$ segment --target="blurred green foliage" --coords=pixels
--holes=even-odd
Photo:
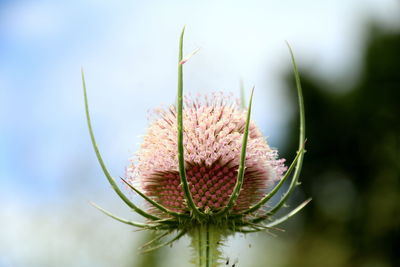
[[[293,253],[289,254],[287,266],[322,266],[326,267],[349,266],[400,266],[399,248],[400,244],[400,87],[400,34],[396,32],[386,32],[374,26],[371,26],[362,61],[360,77],[350,90],[338,90],[322,83],[320,79],[314,76],[305,69],[300,68],[306,109],[306,122],[307,151],[301,177],[303,194],[314,197],[312,203],[302,211],[304,219],[303,232],[293,240],[287,240],[294,243]],[[288,136],[286,151],[282,155],[291,159],[297,146],[297,117],[294,117],[288,130],[292,134]],[[292,90],[294,83],[291,71],[287,78],[294,106],[296,102],[295,90]]]

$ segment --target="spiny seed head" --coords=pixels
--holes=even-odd
[[[183,114],[183,131],[185,166],[187,179],[194,204],[202,211],[215,212],[226,206],[233,191],[237,178],[242,142],[246,121],[246,111],[241,109],[237,103],[230,97],[216,93],[209,96],[193,98],[185,98]],[[155,118],[151,121],[148,131],[140,148],[127,170],[128,181],[139,183],[145,194],[172,211],[184,213],[189,211],[181,184],[178,168],[177,121],[177,114],[175,105],[167,109],[159,109],[155,111]],[[281,178],[285,170],[284,159],[278,159],[278,154],[276,150],[270,148],[259,130],[254,123],[250,121],[245,167],[244,180],[240,194],[233,208],[233,213],[246,209],[260,200],[270,185]],[[151,212],[162,215],[152,208]]]

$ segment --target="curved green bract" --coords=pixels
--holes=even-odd
[[[184,35],[185,27],[184,27],[181,33],[179,45],[178,73],[178,90],[177,113],[178,135],[177,139],[178,147],[179,174],[182,186],[184,193],[185,199],[189,208],[194,216],[198,218],[201,218],[205,216],[205,214],[201,212],[195,204],[192,197],[186,175],[184,156],[183,135],[183,64],[181,64],[183,56],[183,39]]]
[[[284,176],[282,178],[276,186],[263,198],[256,204],[253,206],[237,215],[238,216],[249,214],[259,209],[270,199],[276,194],[283,184],[291,174],[300,156],[303,152],[304,151],[304,147],[299,151],[298,151],[296,156],[294,160],[292,162]]]
[[[146,218],[153,220],[157,220],[161,219],[156,216],[147,213],[138,207],[127,198],[119,188],[115,181],[112,177],[107,169],[99,151],[94,135],[92,128],[90,116],[89,111],[87,94],[83,68],[81,72],[82,78],[83,90],[84,94],[85,110],[88,128],[92,144],[95,151],[96,156],[101,167],[107,179],[111,186],[118,195],[128,206],[141,215]]]
[[[156,208],[170,215],[175,217],[179,217],[188,218],[189,216],[185,214],[178,213],[170,210],[148,197],[143,193],[139,190],[132,186],[129,182],[122,178],[120,179],[126,184],[133,190],[137,193],[143,198],[151,204]]]
[[[140,248],[143,249],[160,240],[164,237],[170,234],[171,232],[169,231],[167,231],[157,236],[151,240],[141,246]]]
[[[293,69],[295,77],[298,96],[299,112],[300,121],[299,134],[299,151],[301,150],[303,145],[305,142],[305,118],[304,103],[301,84],[297,66],[292,50],[289,44],[287,43],[290,53],[292,61]],[[292,180],[288,190],[282,197],[280,201],[266,214],[268,215],[272,215],[283,206],[289,196],[293,191],[296,186],[299,185],[298,181],[301,171],[304,155],[304,150],[300,154],[300,156],[296,165],[295,172]]]
[[[235,228],[230,227],[231,230],[235,232],[248,233],[257,232],[267,230],[283,230],[281,229],[275,228],[264,225],[253,223],[247,222],[249,223],[241,223],[239,222],[237,227]]]
[[[256,229],[247,230],[249,229],[240,229],[236,228],[235,231],[241,233],[245,234],[250,233],[260,232],[261,231],[265,229],[260,230]]]
[[[284,216],[280,217],[282,218],[277,219],[272,222],[266,224],[265,226],[268,227],[272,227],[282,223],[292,217],[306,206],[306,205],[313,199],[309,198],[294,209],[290,212]]]
[[[298,180],[300,175],[305,151],[302,151],[302,148],[305,141],[305,118],[304,103],[301,84],[297,66],[292,50],[289,44],[287,43],[291,57],[295,78],[298,97],[299,111],[300,122],[299,133],[299,148],[298,150],[303,152],[301,152],[296,165],[294,174],[291,182],[288,189],[281,198],[279,202],[262,217],[251,220],[253,222],[258,222],[264,220],[264,219],[273,215],[283,206],[288,198],[295,188],[299,184]]]
[[[240,193],[243,184],[245,168],[245,164],[247,144],[248,140],[249,128],[251,113],[253,95],[254,91],[254,87],[253,87],[250,98],[249,103],[249,105],[247,113],[246,123],[243,135],[242,144],[242,146],[240,158],[240,162],[237,176],[237,180],[235,186],[227,204],[222,210],[214,214],[217,215],[223,215],[230,211],[233,207]]]
[[[96,204],[92,202],[90,202],[90,204],[99,210],[103,213],[112,218],[116,220],[125,224],[126,224],[137,227],[142,228],[148,228],[152,226],[143,223],[135,222],[121,218],[104,209]]]
[[[177,236],[169,241],[163,243],[156,246],[152,247],[148,249],[142,250],[143,253],[151,252],[152,251],[165,246],[169,245],[178,240],[183,236],[185,235],[187,231],[186,230],[182,230]]]

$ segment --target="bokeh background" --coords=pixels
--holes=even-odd
[[[308,141],[301,186],[291,200],[291,207],[308,197],[313,197],[312,203],[293,219],[281,226],[287,231],[276,236],[266,233],[244,236],[238,235],[228,240],[223,254],[238,266],[350,266],[379,267],[400,266],[398,252],[400,233],[400,4],[397,0],[275,1],[95,1],[91,0],[49,1],[3,1],[0,7],[0,266],[161,266],[186,266],[190,256],[189,241],[185,238],[173,246],[145,255],[139,254],[137,248],[151,237],[143,232],[137,232],[104,216],[87,203],[91,200],[124,217],[141,220],[137,215],[131,213],[112,191],[101,173],[91,146],[85,123],[80,75],[82,65],[85,70],[93,122],[99,145],[109,169],[116,176],[123,176],[128,160],[138,147],[146,130],[148,110],[174,102],[175,97],[178,36],[183,25],[187,25],[185,49],[187,53],[200,46],[200,52],[185,65],[185,90],[194,94],[218,90],[239,94],[239,80],[244,80],[245,89],[256,85],[253,117],[273,147],[277,147],[285,158],[292,159],[296,149],[298,122],[295,90],[288,51],[284,41],[289,41],[294,49],[300,69],[305,95]],[[132,194],[132,198],[140,204],[140,200]]]

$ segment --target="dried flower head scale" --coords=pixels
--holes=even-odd
[[[242,108],[236,106],[222,95],[192,99],[183,97],[183,66],[194,53],[183,60],[183,30],[180,36],[178,66],[178,92],[177,107],[173,106],[168,110],[160,111],[156,119],[152,121],[137,156],[136,161],[129,166],[126,179],[121,178],[126,185],[148,202],[151,208],[146,211],[134,204],[121,190],[107,169],[99,152],[93,132],[88,107],[85,79],[82,70],[82,76],[87,122],[92,143],[98,160],[105,175],[115,192],[131,209],[147,219],[145,223],[134,222],[116,216],[93,203],[93,205],[109,216],[121,222],[143,229],[159,231],[160,233],[155,239],[143,246],[143,251],[149,251],[172,243],[187,233],[191,238],[194,251],[193,262],[198,266],[217,266],[220,259],[219,246],[223,238],[236,232],[249,233],[271,229],[291,217],[303,208],[311,199],[304,202],[287,214],[274,220],[274,215],[286,202],[291,193],[299,184],[298,180],[300,173],[304,154],[305,132],[304,108],[300,80],[292,50],[288,44],[292,60],[298,95],[300,114],[300,125],[299,148],[293,161],[287,169],[283,164],[284,160],[278,158],[277,151],[270,148],[259,130],[250,119],[254,88],[251,93],[247,109],[242,97]],[[267,210],[265,205],[278,191],[294,171],[293,177],[287,190],[278,202]],[[163,242],[168,235],[175,232],[175,236]],[[133,182],[139,182],[141,190],[133,186]],[[279,181],[271,190],[270,187],[275,181]]]

